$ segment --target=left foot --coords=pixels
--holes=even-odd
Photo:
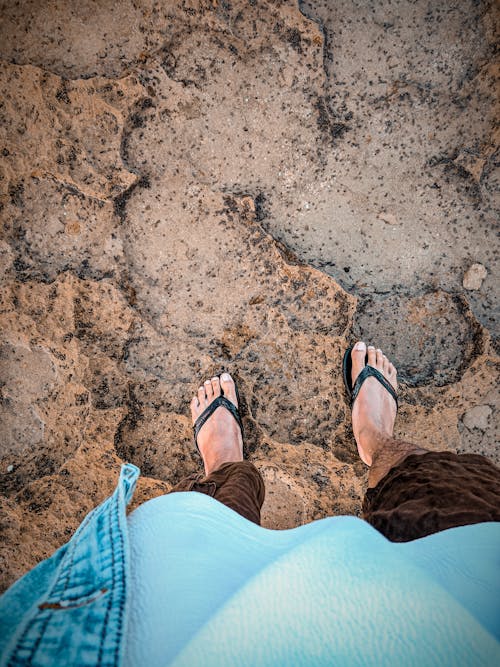
[[[233,415],[224,406],[219,406],[201,428],[197,438],[197,442],[204,464],[206,476],[219,468],[223,463],[243,461],[243,444],[241,430]],[[214,400],[222,394],[238,408],[235,385],[229,373],[223,373],[220,378],[214,377],[210,380],[206,380],[192,400],[190,405],[193,423]]]

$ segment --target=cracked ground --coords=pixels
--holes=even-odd
[[[498,463],[498,268],[498,61],[496,55],[499,15],[493,2],[381,1],[264,2],[260,0],[160,2],[153,0],[36,2],[1,3],[0,75],[1,331],[0,565],[2,589],[67,540],[88,511],[112,490],[122,460],[133,461],[142,470],[134,505],[169,490],[181,477],[202,467],[193,443],[188,404],[200,381],[226,369],[235,375],[242,398],[246,454],[264,474],[267,490],[262,525],[283,529],[333,514],[359,514],[367,470],[357,457],[340,372],[343,350],[359,336],[382,347],[397,364],[402,382],[397,434],[431,449],[483,453]]]

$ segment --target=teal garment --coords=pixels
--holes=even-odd
[[[222,666],[329,665],[355,666],[500,665],[500,523],[488,523],[456,528],[408,543],[393,544],[365,522],[353,517],[328,518],[287,531],[272,531],[255,525],[205,494],[177,493],[148,501],[128,517],[131,552],[131,588],[133,599],[124,666]]]
[[[273,531],[256,526],[211,498],[199,493],[175,493],[144,503],[126,519],[125,508],[131,498],[140,471],[133,465],[124,465],[114,494],[88,515],[69,542],[13,585],[0,599],[0,665],[148,666],[301,665],[500,665],[500,524],[488,523],[448,530],[410,543],[394,545],[361,520],[351,517],[328,518],[289,531]]]
[[[0,665],[11,667],[26,666],[39,667],[91,667],[98,665],[105,667],[119,667],[123,661],[124,639],[129,603],[129,547],[125,509],[133,494],[140,471],[135,465],[127,464],[122,467],[116,490],[110,497],[87,515],[69,542],[11,586],[0,599]]]

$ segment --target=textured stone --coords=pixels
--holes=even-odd
[[[416,3],[405,0],[377,3],[367,23],[366,8],[347,2],[242,2],[128,0],[118,3],[71,0],[63,2],[28,0],[3,7],[0,47],[1,135],[0,198],[0,351],[2,439],[0,449],[0,587],[4,587],[67,540],[88,511],[112,490],[122,461],[131,460],[143,468],[132,507],[170,489],[180,476],[202,469],[192,439],[188,403],[202,379],[227,369],[238,379],[245,432],[245,454],[263,471],[269,492],[263,515],[267,528],[286,528],[334,514],[359,514],[367,475],[354,443],[340,369],[344,349],[361,333],[383,347],[402,370],[397,435],[434,450],[475,451],[499,459],[493,414],[486,430],[466,426],[471,407],[495,405],[500,366],[489,342],[495,331],[494,159],[499,137],[493,123],[495,18],[493,5],[455,3],[441,21],[442,3]],[[462,271],[472,256],[488,268],[483,290],[463,291]]]
[[[479,290],[482,284],[488,273],[485,267],[481,264],[475,263],[468,269],[464,275],[463,282],[463,287],[468,290]]]
[[[478,429],[485,431],[488,427],[490,418],[492,414],[491,406],[487,405],[477,405],[466,411],[463,417],[463,423],[469,430]]]

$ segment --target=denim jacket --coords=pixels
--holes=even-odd
[[[126,520],[126,507],[133,494],[140,470],[132,464],[124,464],[122,468],[116,489],[110,497],[89,513],[69,542],[15,583],[0,599],[0,667],[15,667],[23,665],[50,667],[77,665],[81,667],[100,665],[107,667],[119,667],[122,661],[124,645],[124,629],[127,623],[129,570],[129,550]]]

